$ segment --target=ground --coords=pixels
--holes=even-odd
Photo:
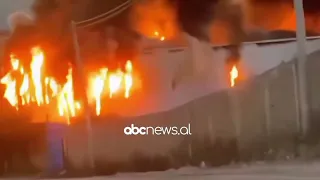
[[[129,180],[133,179],[140,180],[195,180],[320,180],[320,162],[284,162],[282,163],[256,163],[253,165],[234,165],[226,167],[211,169],[213,168],[194,168],[188,167],[177,170],[169,170],[165,172],[136,173],[125,173],[112,176],[105,177],[101,177],[83,178],[83,180]]]

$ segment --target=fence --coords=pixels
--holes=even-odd
[[[93,119],[93,155],[99,172],[117,171],[124,171],[133,170],[137,171],[152,170],[159,170],[191,164],[199,165],[202,160],[212,165],[220,165],[241,160],[245,161],[286,159],[299,156],[301,147],[307,145],[308,154],[314,158],[315,154],[310,154],[312,147],[316,146],[318,137],[317,130],[320,126],[317,120],[319,115],[320,103],[320,84],[318,80],[320,63],[317,59],[320,55],[320,52],[316,51],[308,56],[307,64],[309,99],[311,118],[311,128],[307,139],[300,139],[300,128],[297,92],[295,59],[285,62],[254,79],[239,84],[234,88],[214,93],[197,99],[169,111],[130,118],[112,117],[106,117],[102,120]],[[68,152],[68,158],[75,169],[85,168],[87,163],[87,150],[84,141],[86,137],[84,124],[78,124],[71,128],[67,136]],[[191,123],[192,136],[125,136],[123,132],[124,127],[133,123],[138,126],[182,126]]]

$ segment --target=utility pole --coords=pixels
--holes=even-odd
[[[306,33],[305,22],[303,4],[303,0],[294,0],[294,4],[296,16],[296,27],[297,49],[297,74],[298,72],[297,81],[298,87],[299,101],[300,107],[299,105],[300,113],[299,111],[300,116],[301,128],[302,134],[305,135],[307,133],[309,124],[309,111],[307,99],[307,94],[306,73],[306,59],[307,61],[306,49],[305,44],[306,46]]]
[[[94,173],[95,167],[93,151],[93,138],[92,133],[93,135],[92,128],[91,115],[89,106],[88,101],[87,92],[87,88],[86,83],[87,85],[87,80],[85,77],[84,67],[83,64],[80,53],[80,49],[78,40],[76,23],[73,20],[71,23],[71,28],[73,40],[73,43],[76,57],[75,58],[75,63],[76,65],[79,78],[79,84],[80,82],[79,91],[81,92],[83,99],[83,106],[84,114],[86,122],[87,131],[88,151],[88,158],[90,167],[93,173]]]

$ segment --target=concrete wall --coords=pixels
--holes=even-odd
[[[226,74],[224,67],[224,61],[228,54],[227,47],[214,47],[213,50],[208,58],[211,63],[212,73],[208,75],[209,81],[205,81],[198,78],[186,78],[178,85],[177,89],[173,91],[171,88],[171,84],[176,68],[188,58],[190,58],[190,53],[188,48],[184,47],[180,47],[176,48],[156,48],[149,50],[143,55],[139,64],[139,70],[142,75],[143,85],[142,83],[143,97],[138,103],[143,107],[127,114],[126,113],[118,112],[125,116],[136,116],[168,110],[184,104],[195,99],[223,89],[227,89],[229,85],[225,78]],[[291,61],[295,57],[296,49],[296,43],[291,41],[292,42],[255,43],[245,44],[241,52],[242,56],[242,60],[240,64],[241,72],[243,75],[245,73],[248,78],[254,78],[276,67],[282,63]],[[319,49],[320,45],[320,40],[309,40],[306,45],[308,54],[312,53]]]
[[[172,157],[175,151],[182,152],[187,152],[191,149],[197,149],[199,145],[193,144],[192,139],[208,137],[214,141],[217,137],[227,138],[231,138],[235,137],[228,101],[228,97],[226,92],[220,92],[204,97],[198,99],[187,104],[168,111],[130,118],[108,117],[104,119],[93,119],[93,145],[94,157],[96,161],[100,162],[104,160],[106,164],[109,162],[130,162],[135,155],[141,153],[145,156],[149,157],[162,156],[175,159],[177,157]],[[80,123],[72,127],[66,137],[67,139],[68,151],[67,156],[73,166],[77,168],[85,168],[88,162],[86,136],[84,123]],[[147,136],[125,136],[123,131],[126,126],[133,124],[136,126],[153,126],[151,127],[162,126],[167,127],[174,126],[180,127],[187,126],[190,122],[192,136],[155,136],[151,135]],[[185,155],[186,158],[192,154]]]
[[[192,85],[194,95],[186,94],[182,88],[178,91],[179,97],[172,96],[169,91],[165,91],[170,75],[162,76],[156,76],[162,86],[161,91],[157,91],[157,97],[154,102],[157,103],[157,99],[162,98],[167,100],[161,102],[168,107],[165,111],[136,116],[122,118],[118,117],[106,117],[99,120],[93,118],[93,155],[96,161],[109,162],[125,162],[130,163],[133,157],[140,153],[146,156],[151,157],[162,155],[170,159],[170,163],[178,161],[174,152],[180,152],[185,155],[184,159],[199,159],[213,163],[212,156],[213,152],[220,152],[220,156],[230,156],[229,161],[222,161],[226,164],[239,159],[248,160],[253,160],[269,158],[288,158],[297,154],[297,145],[300,128],[298,113],[297,89],[295,81],[296,71],[294,63],[295,42],[279,44],[256,44],[245,46],[243,52],[243,64],[247,64],[247,68],[252,78],[240,83],[234,88],[230,89],[218,88],[209,88],[204,92]],[[319,116],[320,100],[318,93],[320,89],[319,73],[320,63],[318,59],[320,55],[316,50],[319,40],[309,42],[307,46],[308,54],[308,80],[310,109],[312,117]],[[68,158],[74,167],[81,168],[88,166],[88,161],[85,123],[80,123],[71,127],[67,136],[68,152]],[[125,136],[122,129],[132,123],[138,126],[185,126],[190,122],[192,136]],[[160,55],[164,62],[150,60],[148,66],[150,72],[157,69],[157,73],[169,74],[173,67],[164,63],[183,60],[183,51],[176,51],[170,61],[162,48]],[[237,142],[236,153],[227,153],[232,147],[233,140]],[[213,148],[206,154],[205,149],[213,143]],[[225,140],[223,145],[215,145],[221,138]],[[223,55],[224,48],[214,49]],[[313,118],[313,124],[320,124]]]

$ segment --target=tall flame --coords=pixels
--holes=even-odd
[[[107,75],[108,69],[106,68],[102,68],[104,69],[101,69],[99,74],[93,79],[93,95],[95,100],[96,108],[96,114],[99,115],[100,115],[101,111],[101,98],[103,94],[103,92],[105,88],[105,82],[107,79]]]
[[[132,61],[127,61],[125,68],[126,69],[126,73],[124,77],[125,79],[125,97],[128,98],[129,98],[130,92],[131,89],[133,84],[133,80],[132,76],[133,66],[131,62]]]
[[[31,50],[32,57],[31,68],[31,75],[34,87],[35,93],[35,97],[37,105],[40,105],[44,103],[43,95],[42,82],[42,72],[44,61],[44,54],[39,47],[36,47]]]
[[[33,103],[38,106],[47,105],[53,102],[57,104],[57,114],[67,119],[67,123],[70,124],[70,118],[76,116],[81,109],[81,105],[80,101],[74,99],[74,89],[72,71],[74,71],[70,67],[66,76],[66,82],[63,84],[58,84],[55,78],[46,76],[44,72],[45,54],[40,47],[34,47],[31,51],[32,59],[30,66],[30,72],[26,72],[21,63],[21,60],[12,55],[10,56],[11,60],[11,69],[5,76],[1,78],[0,83],[5,85],[6,87],[4,94],[4,98],[8,100],[9,104],[18,110],[19,107]],[[133,76],[132,71],[133,67],[132,63],[129,59],[126,64],[124,73],[120,68],[114,72],[109,72],[107,68],[101,68],[95,76],[89,79],[89,86],[87,87],[89,91],[88,98],[93,98],[95,105],[96,115],[101,115],[101,99],[108,94],[111,99],[119,90],[123,89],[125,98],[129,98],[131,89],[133,85]],[[17,81],[21,78],[21,82]]]
[[[237,73],[239,73],[237,68],[236,65],[233,65],[233,66],[230,72],[230,83],[231,87],[234,87],[235,86],[236,80],[237,79],[239,74]]]

